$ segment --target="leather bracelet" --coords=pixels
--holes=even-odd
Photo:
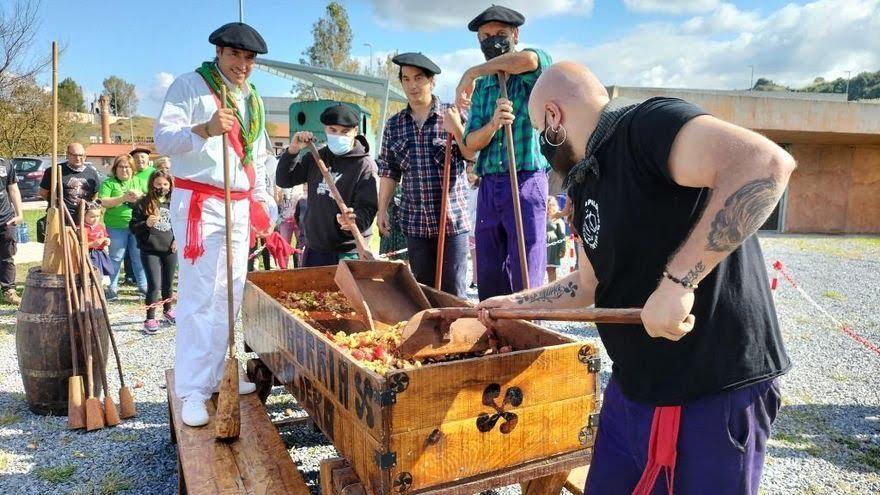
[[[697,289],[698,285],[687,282],[672,275],[668,271],[663,271],[663,277],[664,277],[685,288],[693,290]]]

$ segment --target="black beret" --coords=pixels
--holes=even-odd
[[[268,50],[265,42],[261,35],[253,28],[245,23],[233,22],[224,25],[212,32],[208,39],[210,43],[220,47],[229,47],[241,49],[253,52],[259,54],[266,54]]]
[[[137,153],[144,153],[148,154],[148,155],[152,153],[152,151],[146,148],[140,147],[131,150],[129,153],[130,156],[134,156]]]
[[[321,123],[325,125],[337,125],[347,127],[357,127],[359,124],[359,114],[350,106],[345,104],[339,103],[325,109],[320,116]]]
[[[423,54],[412,52],[396,55],[391,61],[399,66],[411,66],[420,68],[434,75],[441,73],[441,69],[436,64]]]
[[[507,24],[516,27],[523,25],[525,21],[525,17],[518,12],[503,6],[492,5],[472,20],[468,25],[468,29],[473,32],[477,32],[480,26],[489,22],[495,21]]]

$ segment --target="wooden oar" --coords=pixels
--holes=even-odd
[[[96,347],[98,360],[98,370],[104,394],[103,402],[106,426],[114,426],[120,423],[118,411],[110,396],[106,373],[106,365],[100,340],[100,329],[94,311],[91,288],[88,276],[88,268],[91,264],[89,257],[89,251],[84,222],[84,216],[86,208],[86,202],[81,199],[79,214],[79,225],[80,257],[81,265],[80,272],[81,278],[82,302],[89,325],[91,329],[92,341]]]
[[[331,195],[335,201],[344,221],[348,223],[350,231],[354,238],[356,244],[360,259],[365,260],[374,260],[375,258],[369,250],[365,240],[357,226],[355,221],[348,221],[347,207],[328,169],[319,154],[313,142],[309,142],[307,146],[323,177],[329,188]]]
[[[514,216],[516,228],[518,250],[520,261],[520,268],[523,285],[521,290],[530,288],[530,283],[528,275],[528,268],[523,227],[523,222],[518,183],[517,169],[512,128],[509,123],[504,126],[505,136],[505,143],[508,160],[510,184],[514,210]],[[507,82],[507,75],[503,72],[498,72],[498,80],[502,99],[508,99]]]
[[[443,270],[445,246],[448,202],[448,194],[451,172],[451,157],[452,135],[447,133],[441,193],[441,201],[439,221],[438,227],[439,227],[435,273],[435,288],[441,290]]]
[[[235,352],[233,283],[232,264],[233,260],[232,243],[231,202],[229,165],[227,135],[225,131],[222,135],[225,220],[225,232],[227,293],[228,347],[228,356],[225,362],[222,380],[220,384],[218,401],[215,420],[216,422],[215,435],[218,440],[232,440],[238,438],[240,434],[239,365]],[[227,96],[225,84],[221,84],[221,108],[225,108]]]
[[[400,357],[417,359],[452,354],[484,351],[490,348],[491,333],[477,318],[480,310],[476,308],[436,308],[422,311],[413,316],[407,323],[402,331],[401,342],[397,349]],[[641,324],[641,308],[616,309],[612,308],[568,309],[519,309],[499,308],[488,310],[488,315],[494,319],[512,319],[558,321],[572,321],[625,324]]]
[[[57,162],[58,134],[58,83],[57,79],[58,69],[58,60],[57,43],[52,41],[52,134],[51,167],[51,182],[49,206],[46,211],[46,226],[44,248],[41,268],[43,273],[52,274],[61,274],[64,269],[64,254],[59,252],[59,237],[64,230],[60,223],[58,204],[60,202],[63,208],[63,191],[60,185],[60,172]]]

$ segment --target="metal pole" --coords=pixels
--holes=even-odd
[[[387,116],[387,109],[391,83],[386,73],[385,90],[384,100],[380,111],[381,115],[379,126],[379,131],[377,135],[376,156],[378,156],[379,150],[381,150],[385,124]]]
[[[846,84],[846,100],[849,101],[849,90],[851,75],[851,71],[846,71],[847,75]]]
[[[239,0],[239,22],[244,22],[244,6],[243,4],[244,0]]]
[[[368,46],[370,55],[368,64],[369,70],[368,74],[371,74],[373,61],[373,47],[372,43],[363,43],[363,45]]]
[[[132,147],[134,147],[133,130],[133,115],[129,114],[130,132],[130,139]]]
[[[750,82],[749,91],[752,91],[754,87],[754,65],[750,65],[751,71]]]

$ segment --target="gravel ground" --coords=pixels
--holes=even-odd
[[[122,301],[110,307],[129,386],[143,385],[135,390],[139,416],[116,427],[89,433],[67,431],[66,418],[31,415],[25,404],[14,345],[15,312],[10,306],[0,306],[0,493],[20,494],[91,493],[169,494],[177,492],[175,451],[169,442],[163,371],[173,363],[174,327],[164,327],[160,334],[148,337],[139,333],[143,316],[132,293],[124,292]],[[784,406],[774,427],[762,484],[762,494],[871,494],[880,492],[880,355],[843,333],[790,286],[781,281],[777,296],[777,307],[787,347],[795,368],[783,379]],[[762,240],[768,264],[780,259],[794,278],[816,302],[875,346],[880,346],[880,238],[797,236],[765,236]],[[306,425],[282,428],[281,434],[301,472],[317,494],[317,471],[320,460],[336,455],[323,437]],[[269,414],[276,418],[303,414],[291,396],[276,388],[268,403]],[[595,331],[573,325],[557,324],[552,327],[580,338],[596,338]],[[517,487],[496,490],[504,495],[520,493]],[[606,355],[603,379],[607,380],[609,366]],[[111,389],[118,389],[117,381],[111,376]]]

